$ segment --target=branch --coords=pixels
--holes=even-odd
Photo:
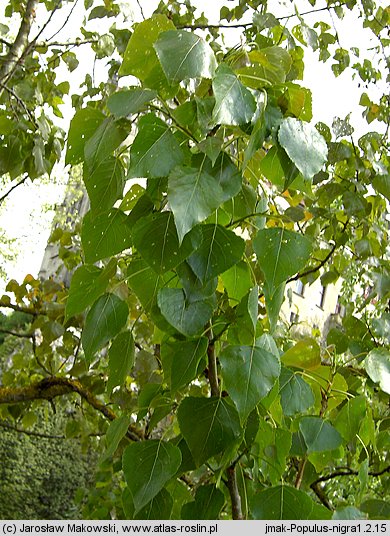
[[[14,304],[8,302],[0,299],[0,308],[3,308],[2,307],[11,309],[15,311],[21,312],[32,315],[34,317],[38,315],[38,312],[32,308],[21,306]]]
[[[16,432],[24,434],[29,436],[33,436],[42,438],[53,439],[65,439],[65,435],[53,435],[27,430],[10,425],[9,423],[0,421],[0,427]]]
[[[243,28],[245,29],[256,25],[252,22],[250,23],[224,24],[205,24],[183,25],[178,25],[176,29],[189,29],[194,30],[201,29],[219,29],[221,28],[226,29]],[[285,20],[296,17],[300,17],[311,14],[338,8],[347,5],[346,3],[335,6],[328,6],[316,9],[310,10],[300,13],[293,13],[285,16],[277,17],[276,16],[276,20]]]
[[[57,41],[46,41],[38,42],[34,45],[37,47],[71,47],[71,48],[79,46],[86,44],[97,43],[99,39],[95,39],[91,38],[92,39],[84,39],[86,40],[77,39],[74,41],[67,41],[63,42]]]
[[[217,361],[215,353],[215,348],[213,340],[213,336],[211,327],[211,323],[208,331],[208,335],[209,341],[207,350],[208,360],[208,379],[210,384],[211,396],[220,397],[220,392],[218,378]]]
[[[334,244],[331,249],[330,251],[322,261],[320,261],[318,265],[314,267],[303,272],[299,273],[287,280],[287,283],[291,283],[289,282],[295,281],[312,273],[314,273],[321,269],[331,257],[335,251],[338,245]]]
[[[32,24],[35,14],[35,10],[38,4],[38,0],[28,0],[27,2],[26,9],[21,22],[17,36],[8,53],[5,57],[0,70],[0,80],[6,80],[12,73],[22,56],[28,45],[28,39]],[[2,91],[0,89],[0,96]]]
[[[0,96],[3,89],[4,90],[14,97],[17,102],[24,110],[28,116],[31,122],[36,126],[37,126],[37,124],[34,117],[32,113],[21,98],[10,88],[7,85],[0,82]]]
[[[32,333],[22,333],[16,332],[6,329],[4,329],[0,328],[0,333],[6,334],[21,338],[27,338],[29,339],[34,337],[34,334]]]
[[[59,34],[64,27],[65,27],[69,20],[72,15],[73,12],[77,5],[79,0],[75,0],[75,1],[69,13],[61,27],[47,40],[50,41]],[[56,7],[53,11],[54,12],[59,6],[59,2]],[[46,27],[49,22],[50,22],[50,18],[46,24]]]
[[[19,433],[31,436],[49,439],[59,439],[63,440],[68,438],[64,435],[52,435],[24,429],[14,426],[4,421],[0,421],[0,427]],[[105,435],[105,432],[97,432],[88,434],[88,437],[101,437]],[[80,435],[76,437],[81,437]]]
[[[319,483],[312,483],[310,487],[319,499],[324,506],[330,510],[334,510],[333,509],[324,491],[319,485]]]
[[[328,475],[321,477],[312,482],[311,487],[315,486],[319,483],[328,481],[338,477],[349,476],[356,476],[359,474],[358,471],[347,468],[333,472]],[[377,477],[381,476],[386,473],[390,473],[390,464],[383,469],[379,471],[372,471],[368,472],[369,476]]]
[[[0,387],[0,404],[13,404],[37,400],[44,400],[51,401],[56,397],[65,395],[73,392],[77,393],[92,407],[104,415],[108,420],[112,421],[116,419],[116,414],[93,394],[85,388],[82,385],[78,380],[52,376],[27,386],[14,388],[4,387]],[[133,441],[140,441],[142,437],[139,431],[129,426],[126,436]]]
[[[227,485],[229,492],[231,500],[232,508],[232,516],[233,520],[240,520],[244,519],[241,502],[241,497],[239,493],[237,482],[236,472],[236,468],[235,464],[233,464],[227,468],[227,472],[228,478]]]

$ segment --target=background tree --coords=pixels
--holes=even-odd
[[[81,94],[71,96],[74,113],[67,136],[65,164],[82,173],[91,208],[75,232],[56,230],[51,238],[60,242],[60,256],[75,270],[69,289],[52,280],[41,282],[28,275],[21,284],[11,280],[0,305],[30,315],[28,331],[17,333],[32,349],[21,362],[11,358],[0,388],[1,418],[12,425],[17,405],[19,415],[41,400],[43,404],[64,396],[80,401],[80,434],[107,428],[99,485],[86,499],[85,517],[213,519],[217,518],[294,519],[387,517],[389,422],[389,262],[387,252],[389,177],[388,145],[389,103],[387,94],[374,103],[367,88],[360,99],[368,122],[383,122],[385,128],[354,139],[349,120],[336,120],[331,127],[312,119],[311,91],[301,85],[306,46],[317,52],[321,61],[330,61],[336,76],[349,67],[367,85],[387,75],[389,9],[364,1],[320,5],[312,0],[307,10],[274,15],[265,1],[235,2],[222,8],[220,25],[210,25],[203,15],[198,19],[191,2],[161,2],[153,16],[130,28],[120,29],[114,24],[103,34],[80,29],[84,39],[62,44],[38,40],[58,10],[68,3],[28,1],[25,5],[9,1],[5,12],[9,18],[18,10],[22,19],[14,40],[4,31],[1,82],[2,167],[7,180],[48,174],[61,153],[64,137],[53,119],[70,85],[56,84],[56,67],[63,62],[71,71],[78,61],[70,47],[91,45],[97,60],[108,65],[107,82],[97,85],[87,72]],[[320,277],[324,286],[343,278],[346,313],[340,325],[330,331],[325,341],[309,337],[300,340],[283,328],[279,315],[287,284],[298,279],[308,284]],[[336,30],[320,18],[313,27],[306,23],[307,11],[341,17],[349,10],[358,11],[363,25],[372,30],[377,63],[359,56],[359,49],[344,50]],[[120,21],[118,5],[109,1],[102,5],[86,1],[86,17]],[[241,27],[242,43],[228,50],[223,43],[225,27]],[[31,38],[35,10],[45,5],[48,22]],[[125,181],[139,180],[125,191]]]

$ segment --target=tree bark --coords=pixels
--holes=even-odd
[[[14,42],[11,46],[10,49],[3,60],[0,70],[0,81],[6,81],[12,73],[22,56],[28,44],[28,40],[35,13],[36,8],[38,4],[38,0],[28,0],[25,11],[19,29],[17,36]]]
[[[14,388],[4,387],[0,387],[0,404],[13,404],[41,399],[50,401],[56,397],[65,395],[74,392],[78,393],[89,405],[104,415],[108,420],[112,421],[116,419],[116,414],[107,406],[88,390],[83,387],[81,383],[77,380],[54,376],[43,379],[39,382],[23,387]],[[129,426],[127,437],[133,441],[139,441],[143,438],[138,431]]]

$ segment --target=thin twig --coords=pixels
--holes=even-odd
[[[143,19],[144,20],[145,20],[145,16],[143,10],[142,5],[140,1],[141,0],[137,0],[137,3],[140,10],[141,15]]]
[[[27,114],[31,122],[37,127],[37,124],[34,117],[32,113],[21,98],[10,88],[5,84],[1,82],[0,83],[0,90],[4,90],[8,92],[9,94],[13,96],[18,103],[24,110]]]
[[[26,338],[30,339],[34,337],[33,333],[23,333],[15,332],[11,330],[5,329],[0,328],[0,333],[6,334],[17,337],[22,338]]]
[[[59,30],[54,33],[48,40],[49,41],[50,41],[59,34],[69,21],[70,17],[72,16],[73,12],[77,5],[79,1],[80,0],[75,0],[75,1],[69,13],[64,22],[59,29]]]
[[[213,335],[211,326],[211,322],[208,331],[208,335],[209,341],[207,350],[208,360],[208,379],[210,387],[211,396],[216,397],[220,397],[220,392],[218,378],[217,361],[215,352],[215,348],[213,340]]]

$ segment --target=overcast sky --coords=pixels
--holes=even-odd
[[[51,222],[54,215],[53,210],[42,210],[43,206],[61,202],[64,187],[54,187],[55,182],[64,183],[64,172],[58,168],[52,181],[45,185],[38,181],[33,184],[28,183],[16,189],[0,212],[0,227],[5,228],[9,237],[17,239],[16,248],[20,253],[16,261],[6,265],[9,278],[23,279],[26,273],[37,275],[50,231]],[[343,118],[351,112],[351,122],[358,136],[367,131],[367,124],[362,118],[362,108],[358,105],[362,89],[358,87],[358,80],[352,81],[350,71],[345,72],[338,78],[334,77],[329,65],[317,61],[315,53],[305,49],[305,76],[303,85],[311,89],[313,94],[313,114],[315,122],[320,121],[330,124],[335,116]],[[334,15],[332,20],[325,11],[321,16],[321,20],[325,20],[338,29],[341,46],[348,49],[353,46],[359,46],[362,50],[371,46],[371,30],[358,30],[362,25],[349,13],[342,22]],[[78,91],[77,85],[84,79],[86,70],[90,69],[92,63],[86,46],[79,53],[80,67],[71,77],[68,72],[63,71],[62,75],[64,79],[72,79],[76,86],[71,88],[71,93]],[[223,0],[192,0],[198,6],[199,14],[204,11],[210,22],[218,23],[220,8],[227,3]],[[72,28],[79,28],[83,4],[80,0],[67,26],[55,38],[59,40],[69,39]],[[128,0],[125,11],[129,16],[128,24],[135,20],[140,20],[141,15],[137,2],[133,0]],[[284,16],[294,12],[294,4],[288,0],[281,7],[276,0],[271,12],[278,16]],[[51,36],[63,24],[64,16],[61,9],[61,17],[54,18],[43,38]],[[149,17],[158,4],[158,0],[140,0],[145,17]],[[226,43],[233,45],[240,42],[240,31],[230,29],[225,32]],[[296,3],[299,11],[308,11],[312,8],[307,0],[300,0]],[[375,98],[384,93],[384,82],[377,89],[370,87],[370,95]],[[64,128],[71,117],[71,106],[63,107],[65,117]],[[89,29],[98,29],[104,22],[97,19],[89,22]],[[313,24],[318,20],[319,14],[305,17],[307,24]],[[46,19],[38,13],[37,24],[41,24]],[[0,281],[0,293],[4,288],[4,282]],[[373,122],[372,129],[379,128]],[[371,59],[376,59],[371,51]],[[296,18],[290,22],[298,23]],[[319,2],[316,7],[323,7]]]

